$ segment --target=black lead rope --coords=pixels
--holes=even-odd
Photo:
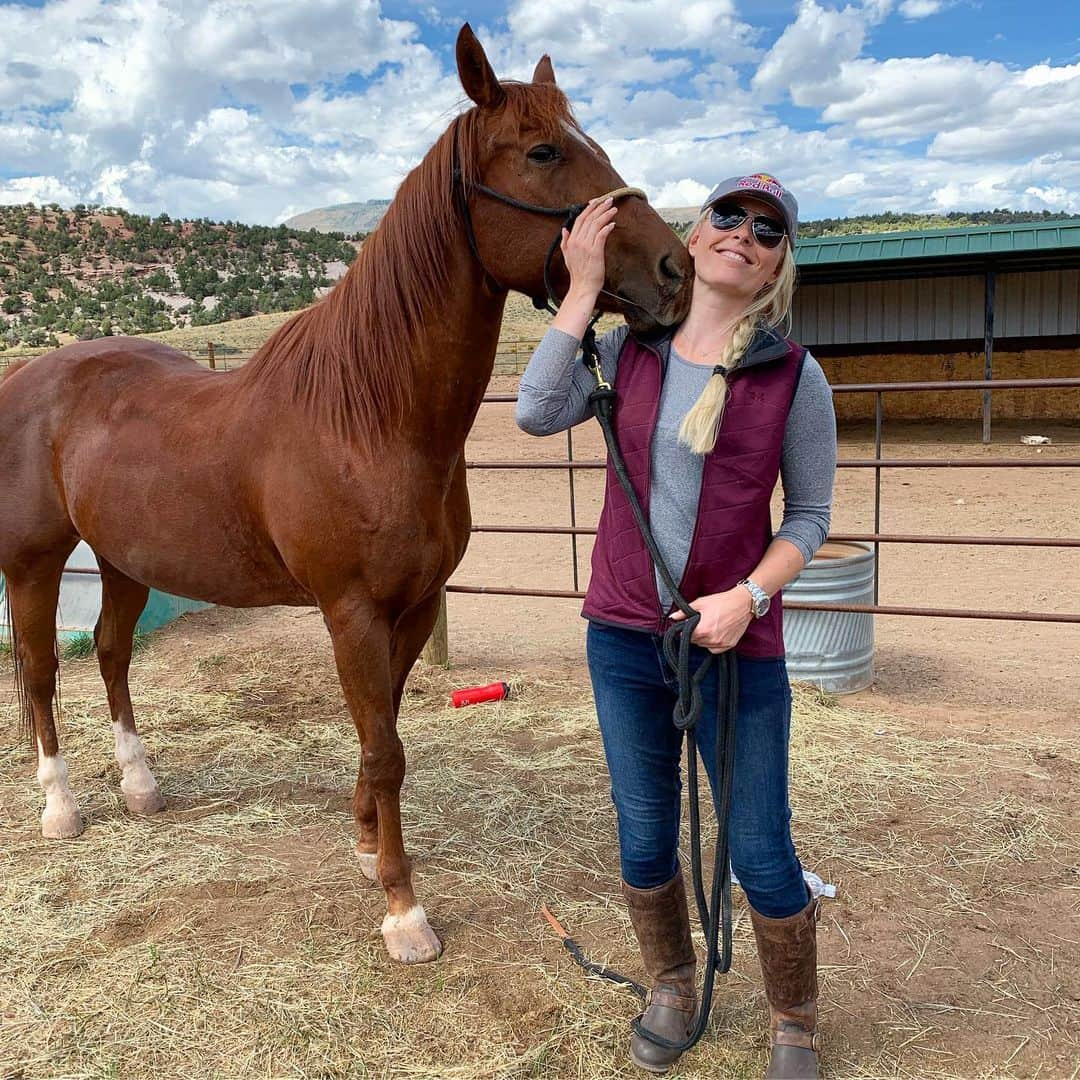
[[[659,1046],[682,1053],[698,1043],[708,1024],[716,973],[730,971],[732,948],[732,913],[728,829],[733,774],[738,688],[738,675],[733,653],[708,654],[693,674],[690,670],[691,639],[701,617],[682,596],[658,548],[626,470],[612,424],[615,391],[602,377],[595,339],[595,316],[582,337],[583,360],[596,377],[597,387],[590,396],[590,405],[601,427],[616,476],[628,500],[638,528],[663,583],[686,618],[670,625],[663,637],[664,658],[677,677],[678,695],[673,715],[674,726],[685,734],[687,746],[692,879],[698,912],[708,948],[700,1008],[694,1029],[684,1041],[671,1041],[643,1027],[640,1016],[632,1022],[633,1031]],[[703,879],[696,726],[702,711],[701,684],[716,664],[719,696],[716,755],[718,774],[718,828],[710,896],[706,899]],[[575,959],[588,972],[629,987],[647,1001],[645,988],[618,973],[588,961],[575,942],[563,932],[563,944]]]

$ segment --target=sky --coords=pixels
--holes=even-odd
[[[605,0],[482,0],[469,4],[396,0],[0,0],[0,202],[103,203],[142,213],[274,224],[306,209],[390,196],[465,102],[454,64],[454,40],[462,23],[469,20],[500,77],[526,79],[546,51],[584,129],[604,146],[627,184],[643,187],[657,206],[695,206],[721,178],[759,170],[775,174],[797,195],[803,220],[896,210],[916,212],[1003,208],[1080,213],[1080,4],[1073,0]]]

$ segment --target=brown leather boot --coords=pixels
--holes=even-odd
[[[816,1033],[817,1001],[816,926],[819,901],[813,897],[803,910],[787,918],[768,918],[751,909],[751,916],[770,1010],[771,1054],[765,1080],[815,1080],[819,1077],[817,1057],[818,1039]]]
[[[623,882],[622,889],[651,986],[646,1009],[639,1019],[644,1028],[671,1041],[684,1041],[693,1029],[697,1011],[697,994],[695,982],[696,958],[691,938],[686,896],[681,869],[669,882],[652,889],[638,890]],[[630,1057],[640,1067],[654,1073],[663,1073],[679,1058],[679,1053],[653,1043],[635,1032],[630,1041]]]

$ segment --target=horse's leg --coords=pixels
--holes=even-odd
[[[391,641],[391,677],[393,685],[393,711],[397,717],[406,680],[434,626],[439,611],[439,593],[406,614],[395,627]],[[356,849],[362,873],[371,881],[377,880],[378,822],[376,802],[371,787],[367,783],[361,765],[354,794],[353,807],[357,830],[357,842]]]
[[[163,809],[165,804],[155,779],[146,763],[143,743],[137,734],[128,683],[128,676],[136,623],[146,603],[149,591],[148,587],[136,582],[99,557],[102,585],[102,607],[94,634],[100,670],[105,683],[114,732],[116,760],[122,771],[121,790],[129,811],[138,814],[154,813]]]
[[[15,641],[17,673],[21,689],[28,699],[38,754],[37,779],[45,795],[45,805],[41,819],[42,836],[51,839],[76,838],[83,830],[81,816],[68,782],[68,768],[59,751],[53,707],[58,665],[56,645],[56,612],[63,570],[69,550],[36,560],[29,572],[9,576],[6,584],[9,613]]]
[[[405,772],[404,751],[396,730],[394,681],[391,672],[391,636],[389,628],[367,604],[349,598],[333,603],[325,613],[332,639],[336,663],[346,700],[360,736],[364,780],[375,802],[377,825],[377,874],[386,894],[388,911],[381,928],[390,957],[407,963],[434,960],[442,948],[414,894],[411,878],[411,867],[404,851],[400,814],[400,790]]]
[[[361,761],[353,796],[353,809],[357,835],[356,852],[362,874],[370,881],[378,881],[377,859],[378,849],[378,812],[374,793],[365,776],[363,761]]]

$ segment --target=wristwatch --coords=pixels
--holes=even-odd
[[[751,610],[755,620],[762,617],[770,610],[771,600],[767,593],[758,585],[748,578],[744,578],[737,583],[748,590],[752,599]]]

